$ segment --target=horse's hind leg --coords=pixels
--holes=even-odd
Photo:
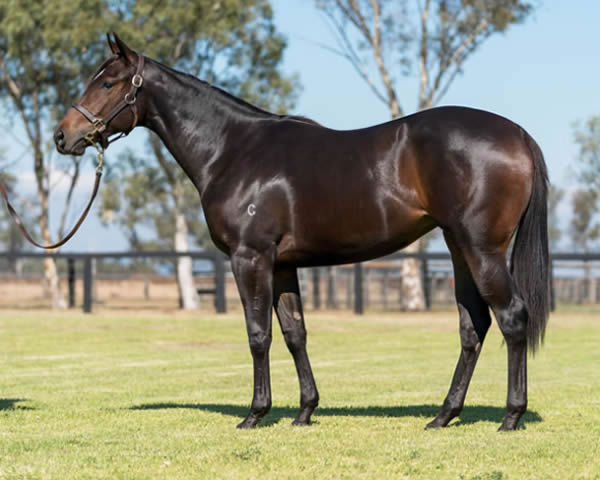
[[[467,264],[462,253],[450,235],[445,233],[445,238],[452,256],[455,280],[455,293],[459,316],[461,351],[455,370],[450,388],[442,407],[435,419],[428,423],[427,428],[445,427],[451,420],[459,415],[463,407],[468,387],[482,347],[483,341],[491,323],[489,308],[479,293]]]
[[[318,404],[319,397],[306,349],[306,332],[296,269],[275,270],[274,279],[274,305],[287,346],[294,359],[300,386],[300,409],[293,425],[309,425],[311,415]]]
[[[466,259],[481,296],[492,309],[507,345],[508,361],[508,380],[507,413],[499,430],[514,430],[527,407],[527,342],[526,338],[528,315],[526,306],[522,298],[518,295],[512,278],[508,270],[505,254],[505,248],[499,248],[495,251],[488,248],[485,251],[473,248],[468,251],[463,250]]]

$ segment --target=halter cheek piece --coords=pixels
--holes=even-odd
[[[110,112],[105,118],[99,118],[81,104],[73,104],[72,107],[82,114],[92,125],[93,129],[85,135],[85,140],[92,145],[96,146],[95,136],[100,135],[100,142],[103,148],[107,147],[111,143],[129,134],[137,124],[138,118],[136,103],[137,92],[143,83],[144,55],[139,55],[136,71],[131,80],[131,87],[124,97]],[[130,128],[113,139],[109,139],[103,140],[102,135],[111,121],[127,107],[131,109],[134,116],[134,120]]]

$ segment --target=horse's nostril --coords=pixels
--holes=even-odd
[[[55,132],[54,138],[55,142],[56,145],[60,147],[64,147],[65,143],[65,138],[63,130],[59,128]]]

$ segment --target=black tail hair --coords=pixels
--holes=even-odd
[[[550,264],[548,242],[547,209],[548,181],[547,170],[542,151],[538,145],[528,133],[523,131],[524,140],[532,154],[534,166],[534,173],[532,191],[528,206],[520,221],[511,256],[511,273],[515,282],[518,293],[525,301],[528,312],[528,324],[527,337],[530,350],[533,354],[543,341],[550,308]]]

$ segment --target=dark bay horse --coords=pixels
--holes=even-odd
[[[230,258],[244,309],[254,369],[254,391],[250,411],[239,427],[254,427],[271,407],[269,360],[273,307],[296,366],[300,385],[300,409],[294,424],[307,425],[319,399],[306,349],[306,336],[296,268],[357,262],[388,254],[406,246],[437,226],[441,227],[452,256],[460,323],[461,351],[449,392],[439,413],[427,427],[443,427],[460,412],[493,312],[508,347],[508,383],[507,412],[500,430],[514,430],[527,407],[527,348],[534,350],[543,337],[548,314],[547,174],[542,152],[532,137],[516,124],[492,113],[461,107],[434,108],[374,127],[350,131],[334,131],[302,117],[271,115],[204,82],[137,54],[117,37],[108,41],[113,54],[89,81],[80,100],[55,129],[55,142],[60,153],[81,155],[91,141],[107,146],[111,135],[143,125],[157,133],[199,191],[212,240]],[[515,233],[510,270],[506,262],[506,252]]]

